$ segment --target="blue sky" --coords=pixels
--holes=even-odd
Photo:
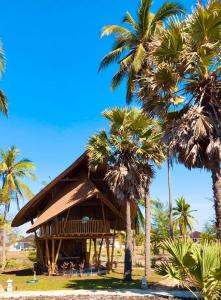
[[[7,95],[9,103],[9,118],[0,117],[1,139],[0,148],[6,148],[14,144],[21,149],[23,156],[31,159],[36,163],[38,182],[29,184],[36,194],[42,187],[41,181],[49,181],[61,172],[81,154],[89,136],[100,128],[106,126],[100,114],[106,107],[125,106],[125,86],[120,87],[114,94],[110,90],[110,80],[116,68],[114,66],[101,73],[97,72],[100,60],[109,50],[111,45],[111,38],[106,38],[101,40],[99,36],[102,26],[120,22],[124,14],[127,10],[134,13],[138,5],[138,0],[98,0],[94,1],[84,0],[79,1],[67,0],[13,0],[9,1],[0,1],[1,6],[0,37],[4,47],[6,58],[6,70],[0,85]],[[199,220],[195,227],[200,229],[204,223],[213,216],[212,194],[210,174],[200,170],[189,171],[177,164],[172,171],[173,189],[173,198],[184,195],[193,208],[198,210],[196,215]],[[156,175],[151,187],[151,198],[158,198],[166,202],[168,200],[166,168],[164,165],[161,170],[157,170]],[[158,0],[153,6],[153,10],[157,9],[164,1]],[[189,9],[193,2],[188,0],[182,3]],[[11,210],[11,215],[15,214],[16,208]]]

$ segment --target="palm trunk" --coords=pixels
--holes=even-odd
[[[124,280],[127,281],[131,281],[132,279],[132,238],[131,219],[130,202],[128,199],[126,202],[126,240],[125,251],[124,270]]]
[[[172,209],[173,211],[172,200],[172,196],[171,179],[171,166],[170,153],[168,149],[168,157],[167,161],[168,167],[168,183],[169,199],[169,218],[170,226],[170,230],[169,235],[170,233],[170,237],[172,240],[174,235],[173,232],[173,213]]]
[[[145,276],[148,277],[150,276],[151,270],[150,249],[150,241],[151,225],[151,221],[150,204],[150,199],[149,192],[148,190],[145,202]]]
[[[136,230],[134,230],[133,233],[133,257],[132,255],[133,259],[133,266],[136,266]]]
[[[214,196],[214,203],[216,219],[216,232],[217,238],[221,243],[221,172],[219,164],[219,162],[214,169],[212,171],[213,192]]]
[[[3,237],[2,252],[2,272],[4,271],[6,263],[6,220],[4,220],[3,231]]]

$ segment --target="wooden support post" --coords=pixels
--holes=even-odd
[[[46,238],[45,242],[46,252],[47,262],[47,266],[50,266],[51,264],[50,260],[49,251],[48,241]]]
[[[51,269],[52,275],[54,273],[55,267],[55,255],[54,257],[55,251],[54,252],[55,248],[55,242],[53,238],[52,240],[52,256],[51,254],[52,260],[52,264]]]
[[[94,262],[96,265],[97,267],[98,263],[97,250],[96,243],[96,239],[97,238],[93,239],[94,245]]]
[[[101,252],[103,244],[103,237],[100,244],[100,246],[98,256],[98,267],[100,264],[100,260]]]
[[[89,249],[89,255],[88,259],[89,259],[88,263],[90,264],[90,260],[91,252],[91,240],[90,238]]]
[[[59,254],[62,241],[62,239],[60,239],[59,242],[56,254],[55,259],[55,265],[56,265],[58,258]]]
[[[106,238],[106,244],[107,258],[107,269],[110,270],[110,259],[109,244],[109,238]]]
[[[114,252],[115,238],[115,231],[114,234],[112,242],[112,246],[111,259],[111,268],[113,271],[113,262]]]

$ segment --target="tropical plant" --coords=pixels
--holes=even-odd
[[[16,202],[18,208],[19,210],[19,204],[20,200],[24,198],[29,199],[33,195],[31,191],[28,187],[23,180],[27,178],[36,179],[34,174],[35,166],[30,160],[26,159],[18,159],[20,151],[14,146],[5,151],[1,150],[1,155],[2,159],[0,162],[0,174],[2,181],[2,187],[0,195],[1,203],[4,207],[4,220],[6,220],[7,215],[9,211],[12,200]],[[3,262],[2,269],[4,269],[6,259],[5,244],[6,226],[6,222],[4,222],[4,228],[3,251]]]
[[[152,0],[141,0],[137,14],[138,16],[136,21],[129,12],[126,13],[122,21],[127,26],[110,25],[103,27],[101,37],[113,35],[115,40],[111,51],[105,56],[103,58],[100,65],[100,70],[106,68],[111,64],[117,62],[119,63],[119,68],[112,80],[111,87],[113,91],[122,81],[127,76],[127,94],[126,98],[128,103],[130,102],[134,93],[135,89],[136,78],[142,71],[143,66],[147,63],[146,51],[148,50],[149,46],[153,39],[154,33],[162,27],[162,23],[168,18],[177,14],[184,13],[183,7],[177,3],[173,2],[165,2],[154,15],[151,11]]]
[[[191,241],[169,240],[162,242],[162,247],[170,254],[168,262],[162,262],[158,270],[158,274],[174,279],[185,288],[189,289],[195,296],[207,300],[216,300],[220,299],[221,295],[221,258],[220,245],[217,243],[210,243],[206,242],[201,244],[192,243]],[[196,294],[196,290],[201,294]]]
[[[206,222],[204,226],[202,233],[201,231],[201,237],[200,235],[201,240],[206,241],[215,241],[216,239],[216,229],[215,222],[213,221],[208,221],[210,222]]]
[[[5,95],[3,91],[1,89],[0,91],[0,111],[5,115],[7,115],[8,111],[8,109],[7,100]],[[5,62],[4,51],[2,47],[2,45],[0,45],[0,78],[2,75],[4,70]]]
[[[221,2],[218,0],[212,0],[205,4],[199,1],[193,13],[180,22],[177,18],[172,19],[169,25],[160,31],[152,44],[152,48],[148,55],[153,60],[153,66],[146,68],[144,74],[139,82],[140,86],[139,94],[141,98],[145,112],[152,115],[156,115],[163,118],[167,115],[168,124],[165,134],[165,138],[169,146],[170,151],[175,155],[179,162],[183,163],[188,168],[204,168],[212,172],[212,176],[216,219],[217,237],[221,240],[221,173],[220,169],[221,151],[220,153],[221,144],[220,140],[221,134],[221,105],[220,101],[221,93],[221,65],[220,61],[221,47]]]
[[[153,176],[153,167],[151,162],[159,165],[162,161],[164,157],[160,142],[161,136],[160,128],[156,122],[144,115],[140,109],[113,108],[115,109],[107,110],[102,115],[110,121],[110,128],[109,132],[102,130],[97,134],[91,137],[87,146],[89,158],[89,168],[95,171],[99,168],[103,168],[106,174],[105,179],[118,200],[121,204],[125,206],[126,218],[126,236],[125,255],[124,280],[131,280],[132,266],[132,241],[131,218],[131,201],[136,203],[141,199],[146,198],[146,207],[149,206],[148,189],[150,181]],[[150,247],[149,238],[150,240],[150,226],[146,230],[146,234],[148,241],[148,247]],[[147,222],[151,220],[146,218]],[[150,265],[148,263],[148,272]]]
[[[161,246],[160,244],[162,240],[169,238],[169,213],[168,209],[161,200],[152,200],[151,203],[151,247],[152,253],[157,256],[160,252]]]
[[[192,232],[192,220],[194,220],[194,217],[190,214],[193,212],[197,210],[191,210],[191,208],[190,204],[187,203],[184,197],[181,197],[176,200],[176,207],[173,208],[174,222],[174,226],[177,227],[178,225],[180,232],[180,233],[185,240],[186,240],[188,231]]]

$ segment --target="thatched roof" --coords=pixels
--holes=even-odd
[[[49,221],[56,216],[63,213],[66,210],[82,202],[95,197],[100,199],[114,214],[118,218],[125,224],[125,207],[119,204],[108,187],[107,183],[103,179],[103,174],[94,174],[95,178],[89,179],[88,172],[88,158],[86,153],[83,153],[74,163],[58,176],[42,190],[36,195],[21,209],[12,222],[13,227],[19,226],[29,221],[33,222],[36,218],[34,225],[27,231],[32,232],[38,228],[43,224]],[[136,203],[131,203],[132,220],[134,219],[136,214]]]
[[[79,164],[83,161],[87,159],[87,156],[85,151],[73,164],[72,164],[64,171],[60,174],[53,180],[43,189],[30,200],[18,213],[15,217],[12,222],[12,227],[17,227],[29,221],[31,221],[31,219],[36,217],[36,211],[38,206],[41,201],[46,195],[46,194],[50,192],[53,187],[61,180],[67,175]]]

